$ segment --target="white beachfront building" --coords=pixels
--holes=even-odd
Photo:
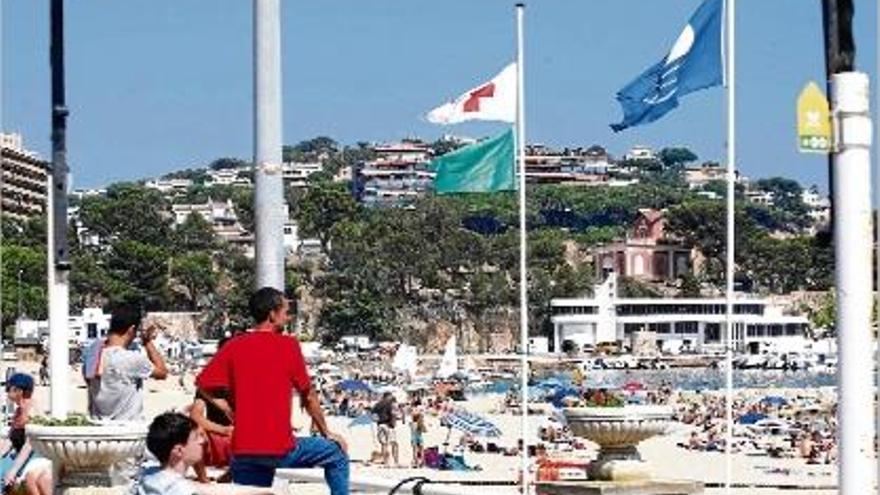
[[[578,349],[607,342],[628,346],[637,332],[647,331],[655,336],[658,348],[685,346],[699,352],[719,351],[724,349],[725,298],[683,298],[679,299],[637,298],[618,298],[616,274],[611,273],[604,282],[595,286],[593,298],[555,299],[551,300],[554,352],[561,353],[563,342],[570,339]],[[768,347],[780,352],[805,350],[810,340],[805,337],[809,322],[805,316],[785,315],[781,308],[764,299],[736,298],[734,306],[734,347],[739,350],[757,353]]]
[[[80,345],[93,339],[107,336],[111,315],[103,312],[102,308],[84,308],[80,316],[70,315],[68,321],[69,330],[68,335],[69,343]],[[33,320],[25,318],[19,318],[15,325],[14,342],[19,343],[29,343],[34,344],[48,342],[49,324],[47,320]]]

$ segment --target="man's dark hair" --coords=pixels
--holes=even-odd
[[[124,335],[127,330],[132,326],[139,327],[141,322],[142,316],[140,310],[131,306],[124,306],[113,310],[108,331],[110,333],[118,335]]]
[[[196,428],[196,423],[190,418],[180,413],[166,412],[156,417],[150,424],[146,440],[147,448],[160,462],[164,467],[169,461],[171,452],[175,446],[186,444],[192,431]]]
[[[249,311],[252,318],[258,323],[265,322],[268,318],[270,313],[278,308],[283,304],[284,294],[280,291],[271,287],[263,287],[255,292],[251,297],[249,301]]]

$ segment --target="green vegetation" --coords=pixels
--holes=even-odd
[[[30,423],[34,425],[45,426],[56,426],[79,427],[98,426],[98,424],[90,420],[86,415],[73,413],[69,415],[64,419],[60,419],[43,416],[37,416],[30,419]]]
[[[284,149],[285,160],[323,161],[326,171],[312,177],[310,188],[284,191],[303,238],[319,239],[322,255],[290,263],[286,276],[288,286],[314,302],[299,315],[317,329],[315,337],[333,341],[342,334],[360,333],[376,337],[428,338],[439,321],[474,328],[486,345],[491,331],[516,327],[518,292],[518,209],[515,193],[425,197],[409,209],[365,209],[352,199],[347,185],[330,180],[337,170],[375,155],[365,142],[351,148],[321,136]],[[253,227],[252,190],[245,187],[209,186],[199,179],[188,191],[168,197],[135,183],[111,184],[105,197],[85,197],[79,202],[81,227],[101,241],[96,245],[80,245],[71,228],[71,311],[90,306],[138,305],[147,310],[201,311],[208,316],[210,336],[247,325],[246,301],[254,283],[253,262],[237,247],[218,240],[211,225],[197,214],[174,228],[171,204],[230,200],[245,230]],[[698,158],[686,148],[665,148],[656,159],[633,164],[641,168],[641,183],[625,187],[528,186],[529,308],[532,333],[548,332],[550,299],[588,295],[597,274],[591,258],[597,247],[622,238],[642,208],[667,209],[667,232],[697,247],[705,258],[700,271],[665,287],[623,278],[619,283],[622,296],[657,297],[674,292],[681,297],[698,297],[707,289],[724,287],[725,203],[702,198],[682,184],[680,169]],[[739,191],[737,210],[737,280],[745,290],[776,294],[800,290],[828,291],[832,280],[832,251],[828,235],[808,236],[801,233],[809,220],[798,183],[784,179],[757,181],[779,200],[775,207],[747,204]],[[24,315],[45,319],[45,224],[39,220],[20,224],[4,221],[2,246],[3,329],[14,323],[20,298]],[[207,166],[214,170],[245,167],[247,161],[221,157]],[[204,168],[168,175],[204,179]],[[456,144],[438,140],[436,154],[451,150]],[[723,194],[723,183],[708,187]],[[814,318],[825,322],[828,310]]]

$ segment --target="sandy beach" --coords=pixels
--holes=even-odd
[[[368,465],[372,451],[378,450],[374,425],[349,426],[351,418],[329,415],[328,420],[333,429],[344,434],[349,441],[353,478],[366,475],[398,480],[413,476],[424,476],[432,480],[463,480],[475,482],[512,482],[518,478],[520,457],[494,453],[466,452],[465,458],[468,465],[479,469],[470,471],[445,471],[410,468],[411,453],[408,425],[398,425],[396,431],[399,444],[401,467]],[[830,493],[836,489],[836,466],[832,464],[809,464],[801,458],[774,458],[741,451],[733,456],[733,480],[736,494]],[[640,452],[656,474],[665,478],[698,480],[706,483],[706,494],[724,493],[725,464],[724,453],[687,450],[676,445],[685,442],[695,427],[677,423],[666,436],[647,440],[640,445]],[[474,396],[456,405],[482,415],[494,423],[502,432],[501,438],[491,439],[502,448],[514,448],[520,435],[520,417],[510,412],[500,412],[503,405],[503,396],[497,393]],[[191,376],[185,383],[187,390],[181,388],[178,380],[148,381],[145,407],[148,418],[169,410],[184,411],[192,399]],[[427,414],[425,446],[442,446],[449,438],[450,448],[457,444],[463,434],[440,426],[439,416]],[[833,401],[833,389],[774,389],[741,390],[737,393],[755,397],[770,395],[786,396],[815,395]],[[85,387],[78,372],[71,370],[70,405],[71,411],[86,411]],[[597,447],[587,442],[584,449],[564,452],[549,451],[549,457],[589,460],[595,457]],[[316,494],[329,493],[325,486],[315,483],[291,485],[290,492],[300,494]],[[298,434],[308,434],[308,417],[295,408],[293,422]],[[537,431],[544,418],[536,415],[531,417],[529,438],[531,443],[537,441]],[[486,493],[517,493],[515,486],[486,486],[479,489]],[[39,387],[35,393],[40,409],[48,406],[48,387]],[[31,364],[4,363],[31,372],[37,371]]]

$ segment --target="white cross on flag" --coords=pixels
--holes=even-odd
[[[498,121],[514,123],[516,118],[516,63],[511,63],[490,81],[480,85],[466,92],[453,101],[444,104],[430,111],[426,117],[429,122],[437,124],[455,124],[466,121],[473,120]]]

